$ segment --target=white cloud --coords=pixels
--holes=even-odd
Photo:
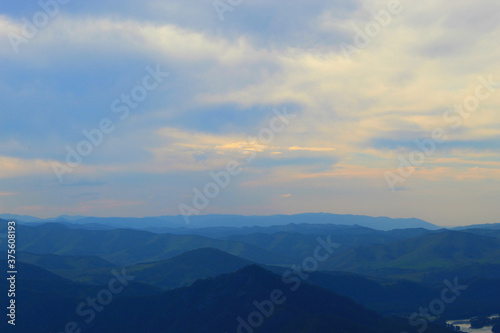
[[[108,174],[193,172],[222,168],[228,159],[240,157],[239,150],[256,151],[263,157],[277,159],[334,156],[340,161],[327,170],[314,171],[301,165],[272,167],[267,170],[249,167],[249,173],[257,178],[242,181],[241,187],[294,183],[294,178],[309,182],[310,187],[323,186],[319,179],[368,179],[383,188],[383,172],[397,166],[400,149],[374,144],[379,139],[408,142],[446,124],[442,117],[445,110],[473,93],[479,76],[492,75],[500,81],[497,62],[500,57],[498,12],[500,7],[496,0],[403,1],[405,10],[364,49],[347,61],[340,49],[338,42],[351,42],[354,36],[353,23],[362,28],[372,19],[371,12],[386,7],[387,0],[346,2],[318,1],[307,3],[277,1],[272,3],[259,0],[239,6],[224,23],[220,22],[210,3],[148,2],[134,12],[134,3],[116,15],[94,13],[83,15],[68,10],[58,16],[16,55],[12,52],[7,36],[10,31],[20,31],[21,21],[4,15],[0,17],[0,62],[21,67],[33,75],[27,83],[11,74],[0,79],[0,95],[7,105],[23,107],[21,100],[42,101],[49,94],[52,98],[45,108],[41,107],[25,118],[35,122],[43,120],[69,135],[62,139],[50,127],[34,158],[20,158],[28,139],[11,138],[0,145],[0,178],[4,179],[34,175],[53,177],[51,165],[56,144],[63,148],[74,131],[83,130],[86,116],[74,110],[74,105],[109,113],[109,105],[117,96],[112,86],[95,88],[83,78],[76,77],[53,86],[59,74],[76,69],[83,73],[90,58],[105,68],[121,64],[126,68],[130,58],[144,66],[158,63],[172,74],[172,80],[139,110],[122,131],[118,130],[87,162],[74,170],[76,175],[96,176]],[[486,145],[500,137],[500,86],[497,92],[464,122],[460,130],[447,132],[450,142],[476,143],[474,147],[449,147],[445,153],[439,152],[415,173],[415,180],[435,181],[447,177],[457,180],[479,181],[489,178],[498,179],[498,152]],[[276,106],[292,104],[298,108],[300,116],[271,143],[248,147],[243,132],[252,133],[255,129],[255,122],[236,133],[207,134],[204,127],[175,126],[179,116],[194,117],[202,110],[234,107],[235,118],[240,111],[270,105]],[[135,160],[125,162],[115,157],[132,152],[148,152]],[[74,122],[61,122],[57,115],[74,111]],[[113,81],[134,82],[127,72]],[[256,17],[262,18],[267,25],[256,23]],[[173,20],[173,11],[184,17]],[[267,21],[266,17],[274,17],[278,23]],[[162,14],[171,19],[162,21]],[[296,26],[286,25],[288,19]]]
[[[51,161],[38,159],[34,160],[7,157],[5,156],[0,156],[0,179],[4,178],[23,177],[21,176],[34,175],[47,174],[53,172],[51,166]]]

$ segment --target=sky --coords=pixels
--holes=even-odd
[[[310,0],[306,1],[168,0],[43,0],[1,3],[0,14],[0,212],[49,218],[63,214],[95,216],[141,216],[211,214],[267,215],[312,212],[419,218],[443,226],[500,222],[500,43],[499,0],[408,0],[364,1]]]

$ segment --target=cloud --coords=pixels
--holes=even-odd
[[[294,147],[289,147],[288,150],[293,151],[304,151],[319,152],[332,151],[336,150],[335,148],[331,148],[315,147],[304,147],[292,146]]]
[[[456,191],[448,180],[464,182],[476,191],[489,192],[483,180],[498,180],[498,139],[500,135],[500,87],[456,129],[450,128],[442,116],[451,108],[473,94],[481,76],[500,81],[496,68],[500,54],[500,25],[497,19],[500,8],[495,0],[467,1],[403,1],[404,10],[364,48],[346,60],[340,43],[353,44],[357,26],[362,29],[373,20],[372,13],[386,7],[388,1],[261,1],[245,2],[220,21],[210,2],[195,0],[189,4],[179,1],[93,1],[69,5],[15,55],[12,51],[7,34],[22,30],[21,17],[40,9],[35,3],[9,4],[0,17],[0,96],[2,102],[1,123],[6,125],[0,136],[0,178],[7,186],[2,197],[10,203],[36,212],[36,197],[43,198],[42,184],[49,184],[80,201],[78,187],[53,185],[52,161],[65,161],[66,145],[73,146],[85,138],[81,131],[96,128],[102,118],[118,119],[111,109],[112,102],[139,84],[145,74],[145,67],[159,65],[171,74],[168,80],[148,96],[126,121],[117,123],[117,129],[69,176],[67,186],[86,178],[106,193],[101,197],[122,202],[143,202],[136,197],[122,198],[123,188],[116,190],[117,179],[144,192],[161,191],[153,186],[160,184],[179,192],[176,197],[190,191],[195,179],[203,182],[208,171],[222,169],[229,159],[241,160],[247,154],[257,153],[257,158],[234,183],[233,196],[242,199],[231,208],[217,202],[211,211],[251,211],[249,188],[269,191],[269,186],[276,186],[264,211],[273,210],[273,198],[280,198],[281,193],[295,193],[291,199],[302,199],[304,209],[318,208],[328,187],[337,186],[349,197],[354,191],[348,183],[355,182],[358,195],[362,196],[367,187],[382,192],[387,190],[383,177],[384,172],[398,167],[398,159],[415,149],[414,139],[428,139],[435,128],[445,128],[448,138],[415,174],[401,194],[415,207],[420,194],[430,194],[436,183],[442,183],[450,193]],[[271,109],[281,106],[290,107],[299,116],[270,143],[248,144],[247,139],[266,125]],[[131,205],[130,212],[151,210],[164,213],[167,203]],[[101,212],[119,212],[125,206],[95,203],[88,205]],[[63,211],[55,198],[45,204]],[[38,192],[26,185],[29,180],[37,180]],[[22,191],[15,188],[22,183],[29,187]],[[315,188],[324,189],[325,193],[315,195]],[[299,189],[287,188],[300,183]]]
[[[21,177],[23,176],[32,175],[47,174],[53,172],[51,166],[51,162],[47,160],[35,159],[37,160],[30,160],[0,156],[0,179],[3,178]]]
[[[128,201],[108,199],[104,199],[100,200],[92,200],[80,203],[74,206],[70,207],[53,205],[49,206],[36,205],[30,206],[21,206],[16,209],[27,212],[29,214],[35,214],[37,215],[42,214],[45,216],[56,216],[57,213],[63,211],[71,214],[92,215],[97,213],[101,215],[107,211],[108,211],[120,208],[141,205],[143,201]]]

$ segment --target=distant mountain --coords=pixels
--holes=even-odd
[[[41,254],[47,253],[51,254],[68,255],[97,256],[118,265],[139,263],[149,261],[158,261],[168,259],[187,251],[200,248],[211,247],[243,258],[252,261],[264,264],[281,264],[292,263],[291,259],[242,242],[219,240],[193,235],[156,234],[144,231],[125,229],[103,230],[82,230],[70,229],[60,224],[53,223],[36,226],[17,225],[17,242],[19,251]],[[6,239],[0,238],[0,246],[6,243]]]
[[[70,215],[60,215],[60,216],[52,218],[44,219],[47,221],[69,221],[77,221],[82,219],[87,218],[87,216],[75,215],[76,216]]]
[[[69,222],[65,220],[63,221],[57,221],[56,223],[63,225],[71,229],[93,230],[105,230],[122,229],[120,228],[96,223],[78,224],[70,222]],[[36,224],[32,223],[28,225],[31,226],[43,224],[49,224],[54,222],[45,222],[43,223],[38,223]]]
[[[487,229],[479,228],[476,228],[472,229],[467,229],[459,230],[463,232],[471,233],[484,236],[500,238],[500,229]]]
[[[42,222],[45,220],[36,217],[24,215],[8,214],[0,214],[0,218],[3,219],[10,221],[14,221],[31,222]]]
[[[491,223],[489,224],[474,224],[474,225],[455,227],[451,229],[455,230],[459,230],[474,229],[491,229],[500,230],[500,223]]]
[[[321,235],[332,232],[339,233],[351,233],[366,232],[366,230],[379,231],[377,230],[359,226],[357,225],[349,226],[345,225],[329,224],[314,224],[304,223],[300,224],[292,223],[288,223],[290,224],[267,226],[256,226],[234,227],[209,227],[191,228],[179,227],[175,228],[161,227],[150,227],[143,229],[145,230],[157,233],[188,234],[194,234],[214,238],[218,238],[222,239],[230,236],[247,235],[260,233],[261,234],[270,234],[283,232],[316,235]]]
[[[198,228],[154,228],[152,227],[144,229],[145,230],[157,233],[188,234],[194,234],[213,238],[226,239],[233,236],[241,236],[255,234],[263,234],[292,233],[306,235],[323,235],[327,234],[348,235],[382,235],[390,233],[397,235],[409,234],[412,236],[420,232],[420,235],[433,232],[432,230],[421,228],[413,228],[397,229],[386,231],[374,229],[357,225],[321,224],[315,224],[303,223],[299,224],[293,223],[288,224],[264,227],[260,226],[246,227],[220,227]]]
[[[298,224],[328,224],[351,225],[357,225],[375,229],[384,230],[407,228],[418,228],[439,229],[439,227],[419,219],[394,219],[386,217],[375,217],[356,215],[344,215],[325,213],[303,213],[305,214],[287,215],[255,216],[225,215],[211,215],[191,216],[189,228],[200,227],[222,227],[267,226],[291,224],[291,223]],[[164,217],[168,219],[173,217]]]
[[[188,225],[183,216],[161,216],[155,217],[133,218],[107,217],[109,218],[76,216],[69,216],[63,215],[56,218],[46,219],[40,219],[27,216],[16,216],[19,221],[30,222],[50,221],[53,222],[72,222],[80,224],[101,224],[121,228],[133,228],[137,229],[152,228],[171,228],[182,227],[187,228],[230,227],[261,226],[265,227],[277,225],[293,224],[320,224],[357,225],[379,230],[386,230],[412,228],[423,228],[431,230],[439,229],[440,227],[419,219],[413,218],[405,219],[401,218],[375,217],[356,215],[344,215],[325,213],[303,213],[305,214],[287,215],[255,216],[229,215],[207,215],[191,216]]]

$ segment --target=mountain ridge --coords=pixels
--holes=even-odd
[[[177,215],[173,215],[146,217],[139,218],[135,217],[96,217],[74,216],[61,215],[55,218],[41,219],[34,217],[9,214],[0,214],[0,218],[16,219],[22,222],[68,222],[78,224],[87,224],[91,223],[119,227],[137,228],[156,227],[184,227],[189,229],[193,228],[208,227],[234,227],[257,226],[267,226],[280,225],[292,223],[326,224],[349,225],[358,225],[379,230],[388,230],[406,228],[424,228],[433,230],[442,228],[423,220],[415,218],[400,218],[376,217],[361,215],[324,213],[303,213],[288,215],[281,214],[271,215],[234,215],[215,214],[191,216],[188,225],[183,216]]]

